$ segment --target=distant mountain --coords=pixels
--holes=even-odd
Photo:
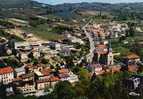
[[[42,4],[35,1],[29,0],[0,0],[0,8],[25,8],[30,7],[28,8],[33,7],[38,7],[42,5]]]
[[[63,16],[68,15],[72,16],[72,14],[74,15],[75,13],[73,12],[82,11],[89,11],[87,10],[92,11],[90,10],[97,11],[102,11],[112,13],[112,14],[117,16],[121,14],[127,14],[125,15],[130,14],[132,16],[134,14],[136,14],[136,16],[142,19],[143,19],[143,9],[142,11],[143,7],[143,2],[141,3],[121,3],[117,4],[103,3],[86,3],[82,2],[84,3],[78,3],[70,4],[72,3],[61,4],[53,6],[53,11],[54,9],[55,14],[57,14],[62,16],[63,13]]]
[[[141,11],[143,8],[143,3],[125,3],[117,4],[101,3],[96,3],[98,2],[92,3],[73,3],[75,4],[69,3],[56,5],[52,6],[40,3],[36,1],[30,0],[0,0],[0,8],[24,8],[39,7],[43,7],[43,5],[47,7],[52,7],[52,10],[57,11],[72,11],[76,9],[81,10],[101,10],[105,11],[120,10],[130,10],[137,11],[135,10]]]
[[[102,3],[84,3],[78,3],[70,4],[70,3],[55,5],[49,5],[40,3],[36,1],[30,0],[0,0],[0,15],[3,16],[9,17],[13,16],[17,16],[21,15],[23,16],[28,15],[26,16],[37,15],[45,15],[49,13],[52,14],[60,16],[68,17],[69,18],[76,15],[77,14],[73,12],[83,11],[86,10],[86,11],[90,10],[97,11],[102,11],[112,13],[112,14],[117,16],[121,14],[121,13],[126,14],[131,13],[131,15],[132,17],[134,13],[135,15],[136,13],[137,17],[143,18],[142,13],[143,15],[143,3],[122,3],[118,4]],[[12,10],[5,10],[11,8],[24,8],[23,10],[19,9],[14,10],[10,11]],[[6,9],[3,10],[3,8],[4,8]]]
[[[75,9],[91,10],[99,10],[110,11],[116,9],[121,9],[119,10],[125,9],[130,10],[128,9],[133,10],[137,10],[141,11],[143,8],[143,2],[141,3],[121,3],[117,4],[103,3],[98,3],[94,2],[96,3],[76,3],[72,4],[68,3],[70,4],[66,3],[66,4],[55,5],[54,8],[56,11],[61,11],[70,10],[68,11]]]

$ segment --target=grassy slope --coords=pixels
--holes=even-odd
[[[0,37],[4,37],[8,39],[10,37],[12,36],[8,33],[6,32],[5,32],[2,30],[0,30]],[[13,35],[16,41],[25,41],[23,39],[17,36]]]
[[[55,33],[55,30],[51,28],[48,28],[50,27],[46,24],[41,24],[43,25],[38,25],[37,27],[33,27],[27,28],[27,27],[22,29],[25,29],[23,30],[30,32],[43,39],[50,40],[56,40],[64,38],[59,34]]]

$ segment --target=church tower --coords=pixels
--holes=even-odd
[[[107,65],[113,65],[114,63],[114,56],[112,52],[112,48],[109,48],[109,52],[107,58]]]
[[[109,39],[109,50],[107,58],[107,65],[113,65],[114,63],[114,57],[111,44],[111,39]]]

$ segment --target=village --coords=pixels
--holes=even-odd
[[[67,33],[66,31],[65,40],[70,41],[70,44],[64,41],[47,41],[35,38],[33,34],[29,33],[21,32],[20,36],[26,40],[24,41],[17,42],[13,36],[8,39],[0,37],[0,42],[0,83],[6,86],[6,95],[9,96],[15,94],[22,94],[26,96],[30,95],[34,95],[38,97],[50,93],[53,89],[56,84],[61,81],[68,81],[73,85],[80,80],[80,75],[74,73],[72,67],[74,66],[76,67],[80,65],[80,67],[88,70],[89,79],[94,77],[92,76],[98,76],[110,73],[113,74],[119,72],[127,71],[133,73],[137,73],[140,69],[141,63],[140,56],[133,52],[127,53],[127,56],[121,57],[124,61],[119,61],[115,59],[116,56],[120,56],[121,52],[116,52],[112,47],[112,40],[118,40],[116,39],[127,37],[129,28],[127,24],[121,24],[116,22],[112,22],[107,24],[96,23],[92,24],[93,23],[86,24],[83,28],[83,33],[86,37],[86,43],[84,36],[79,33],[77,37]],[[141,80],[135,81],[141,77],[136,76],[128,79],[134,83],[136,90]],[[88,52],[85,52],[85,54],[80,54],[82,50],[80,47],[86,45],[87,40],[89,45]],[[79,48],[75,48],[75,44],[79,44]],[[72,60],[66,60],[70,57],[75,58]],[[127,41],[124,41],[124,45],[128,43]],[[13,66],[15,61],[16,64],[18,66]],[[130,94],[139,94],[131,92]],[[79,53],[79,57],[75,56]]]

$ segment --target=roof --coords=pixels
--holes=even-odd
[[[40,72],[45,76],[51,75],[49,74],[53,71],[49,68],[45,69],[44,69]]]
[[[55,76],[52,76],[48,79],[52,82],[61,80],[58,78],[60,77]]]
[[[140,58],[137,54],[133,53],[131,53],[127,55],[127,58],[130,59],[136,59]]]
[[[64,74],[70,73],[69,72],[69,70],[65,68],[63,68],[59,70],[59,73]]]
[[[68,74],[59,74],[60,79],[61,78],[66,78],[71,76]]]
[[[60,80],[60,78],[56,76],[52,76],[49,78],[38,80],[36,80],[37,83],[41,83],[50,82],[55,82]]]
[[[15,71],[17,72],[21,72],[25,71],[25,67],[23,65],[22,67],[16,68]]]
[[[39,76],[43,76],[43,75],[40,71],[36,70],[34,70],[34,73]]]
[[[14,72],[13,68],[9,66],[8,67],[0,68],[0,75],[9,73]]]

